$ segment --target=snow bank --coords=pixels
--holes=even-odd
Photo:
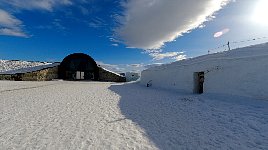
[[[150,68],[142,72],[141,77],[141,84],[146,85],[151,79],[153,87],[159,87],[169,89],[173,89],[187,92],[188,93],[192,93],[195,88],[195,84],[194,73],[199,72],[205,72],[204,93],[216,93],[227,94],[251,97],[268,100],[268,79],[267,81],[268,73],[267,69],[268,67],[268,43],[264,43],[266,44],[261,44],[224,52],[202,56],[190,59],[180,61],[169,64],[162,65],[157,67]]]

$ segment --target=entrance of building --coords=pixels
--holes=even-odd
[[[194,75],[194,93],[201,94],[204,92],[204,78],[205,80],[204,72],[195,72]]]
[[[85,79],[84,74],[85,76],[85,73],[80,71],[77,71],[76,74],[76,78],[74,79],[79,80],[84,80]]]
[[[68,56],[64,58],[59,67],[59,77],[60,79],[69,80],[95,80],[95,81],[99,80],[99,68],[94,60],[89,56],[85,54],[81,53],[73,53],[75,54],[68,55]]]

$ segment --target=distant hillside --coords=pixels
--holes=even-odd
[[[33,62],[27,61],[11,60],[0,60],[0,72],[5,72],[7,71],[20,69],[25,68],[34,67],[38,66],[51,64],[52,63],[44,62]]]

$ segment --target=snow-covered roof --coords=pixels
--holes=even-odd
[[[109,70],[105,68],[101,67],[102,69],[108,72],[115,74],[119,76],[123,77],[125,77],[119,74]]]
[[[259,44],[241,48],[239,48],[232,50],[220,52],[217,53],[204,55],[193,58],[189,58],[184,60],[179,61],[168,64],[165,64],[158,66],[151,67],[145,70],[159,70],[167,68],[170,68],[183,65],[191,65],[195,63],[199,63],[204,61],[213,60],[233,59],[235,59],[260,56],[268,55],[268,43],[262,43],[264,44]]]
[[[40,65],[32,67],[23,68],[12,70],[1,72],[0,73],[1,74],[11,74],[9,75],[16,74],[25,73],[37,71],[49,68],[55,67],[61,64],[59,63],[48,63],[44,65]]]

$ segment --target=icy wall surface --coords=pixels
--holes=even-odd
[[[172,89],[184,91],[192,94],[195,84],[194,77],[195,72],[205,72],[204,93],[216,93],[227,94],[251,97],[262,99],[268,99],[268,80],[266,79],[268,76],[268,43],[266,43],[228,51],[207,55],[163,65],[156,67],[150,68],[142,72],[141,80],[141,84],[145,85],[152,80],[153,87],[158,87],[168,89]]]

